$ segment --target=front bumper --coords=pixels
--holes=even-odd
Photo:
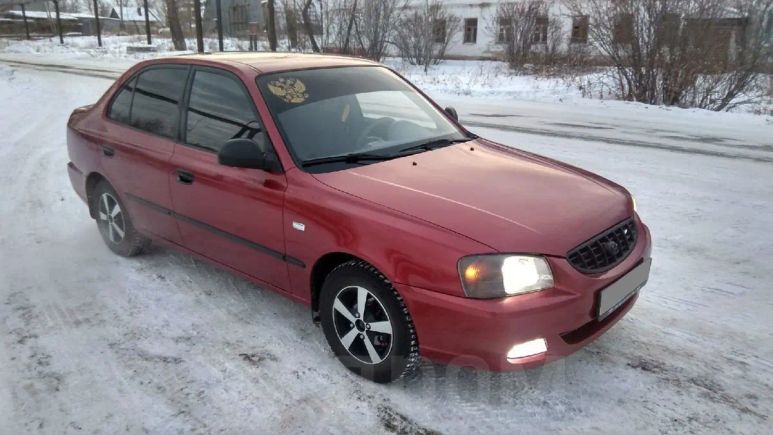
[[[546,363],[567,356],[588,344],[608,330],[631,309],[638,297],[638,292],[600,322],[596,318],[596,306],[599,292],[636,267],[651,255],[651,237],[647,227],[639,222],[640,236],[634,249],[626,259],[612,270],[596,275],[585,275],[577,271],[564,258],[549,258],[556,286],[551,289],[513,297],[491,300],[480,300],[458,297],[400,284],[394,284],[405,300],[415,324],[422,355],[436,361],[497,371],[509,371]],[[506,355],[512,345],[542,337],[547,343],[547,353],[520,359],[513,363],[508,361]]]

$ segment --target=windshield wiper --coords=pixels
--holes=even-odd
[[[384,161],[402,157],[411,151],[422,150],[427,151],[458,143],[469,142],[472,138],[456,139],[450,139],[445,138],[433,140],[402,149],[397,154],[391,155],[387,155],[367,153],[352,153],[343,155],[324,157],[306,160],[301,163],[301,167],[307,167],[325,164],[342,162],[345,163],[358,163],[370,161]]]
[[[397,156],[393,156],[365,153],[352,153],[350,154],[317,158],[304,161],[300,164],[304,167],[314,166],[323,164],[343,162],[344,163],[358,163],[368,161],[383,161],[395,158]]]
[[[460,139],[450,139],[445,138],[441,139],[437,139],[422,143],[402,149],[398,152],[401,154],[417,150],[423,150],[428,151],[450,145],[454,144],[467,142],[473,139],[468,138]]]

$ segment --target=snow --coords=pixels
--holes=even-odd
[[[510,88],[514,93],[461,96],[442,83],[425,88],[442,104],[456,106],[465,122],[479,135],[581,166],[623,184],[636,196],[640,212],[654,236],[653,274],[633,311],[599,340],[568,358],[540,369],[504,374],[471,371],[424,362],[416,379],[387,386],[374,385],[347,372],[333,357],[320,330],[311,324],[307,308],[188,256],[158,247],[135,259],[116,258],[104,245],[84,205],[71,189],[66,171],[65,123],[72,108],[94,102],[112,82],[105,79],[18,65],[0,67],[0,246],[0,433],[123,432],[260,432],[537,433],[766,433],[773,407],[773,263],[773,169],[773,124],[763,116],[658,108],[569,97],[560,101]],[[42,57],[6,52],[1,59],[100,68],[113,76],[137,59],[55,53]]]
[[[445,61],[440,65],[433,67],[425,74],[423,68],[410,65],[398,59],[387,59],[386,63],[391,66],[422,89],[431,89],[436,92],[455,95],[468,96],[510,98],[557,101],[580,98],[580,92],[575,89],[567,81],[557,78],[542,78],[533,76],[519,75],[512,74],[505,63],[493,61],[463,61],[453,60]]]
[[[566,104],[585,104],[591,106],[603,105],[607,103],[632,104],[649,108],[655,108],[655,106],[617,101],[609,86],[612,76],[607,72],[602,71],[574,76],[568,74],[552,77],[512,74],[504,62],[494,61],[469,61],[449,60],[432,67],[425,74],[423,67],[411,65],[399,59],[388,59],[384,61],[421,88],[445,94],[469,97],[476,97],[492,99],[514,99]],[[734,112],[760,113],[773,115],[773,94],[769,91],[773,83],[773,76],[769,75],[760,80],[768,86],[768,96],[761,101],[736,108]],[[685,110],[673,107],[658,107],[663,110]],[[604,84],[602,93],[592,88],[599,88],[602,81]],[[691,111],[706,111],[697,109],[687,109]]]
[[[186,39],[186,43],[189,50],[183,51],[175,51],[171,39],[159,37],[152,35],[152,45],[157,52],[141,53],[127,53],[127,46],[143,46],[147,45],[146,35],[139,35],[117,36],[111,35],[102,37],[103,46],[99,48],[96,36],[65,36],[63,45],[59,43],[58,36],[32,40],[8,40],[0,39],[0,55],[38,55],[41,60],[49,62],[54,60],[81,65],[88,62],[91,66],[120,65],[124,70],[139,60],[161,56],[192,53],[196,48],[196,40],[191,38]],[[242,51],[249,48],[249,42],[233,38],[224,38],[224,50],[229,51]],[[219,42],[214,38],[204,38],[204,46],[207,51],[217,51]],[[259,41],[259,48],[263,47]]]
[[[5,12],[5,15],[17,18],[22,18],[26,14],[27,18],[36,19],[50,19],[56,16],[54,12],[38,11],[26,11],[23,14],[21,10],[14,10]],[[60,13],[60,20],[73,20],[77,19],[76,14]]]
[[[145,12],[144,8],[137,6],[138,7],[124,6],[125,7],[114,6],[111,11],[111,18],[120,18],[122,17],[124,21],[129,22],[134,21],[141,22],[145,22]],[[154,22],[160,21],[152,9],[149,12],[149,21]]]

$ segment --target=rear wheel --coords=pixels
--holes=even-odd
[[[126,210],[115,191],[107,182],[101,181],[95,188],[92,197],[92,206],[96,213],[96,221],[103,240],[112,251],[119,255],[128,257],[140,254],[150,243],[150,239],[143,236],[136,231]]]
[[[331,348],[345,366],[357,374],[379,383],[391,382],[402,377],[410,376],[419,364],[418,347],[414,325],[404,302],[387,279],[373,267],[363,261],[350,261],[335,268],[327,277],[323,285],[320,302],[320,316],[323,329]]]

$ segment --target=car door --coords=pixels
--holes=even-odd
[[[184,144],[176,146],[171,162],[176,169],[170,184],[174,209],[184,246],[202,255],[282,289],[288,289],[288,276],[284,253],[284,237],[282,226],[284,195],[287,183],[283,173],[271,173],[267,171],[223,166],[218,163],[217,152],[227,140],[234,138],[251,138],[265,151],[273,152],[251,97],[243,83],[236,75],[224,70],[206,67],[194,67],[183,117]]]
[[[115,95],[107,110],[106,133],[101,142],[101,165],[105,176],[117,191],[128,209],[136,229],[179,244],[180,239],[177,223],[168,211],[173,207],[169,187],[170,160],[173,154],[175,142],[178,138],[180,108],[190,67],[182,65],[155,65],[144,69],[129,79]]]

